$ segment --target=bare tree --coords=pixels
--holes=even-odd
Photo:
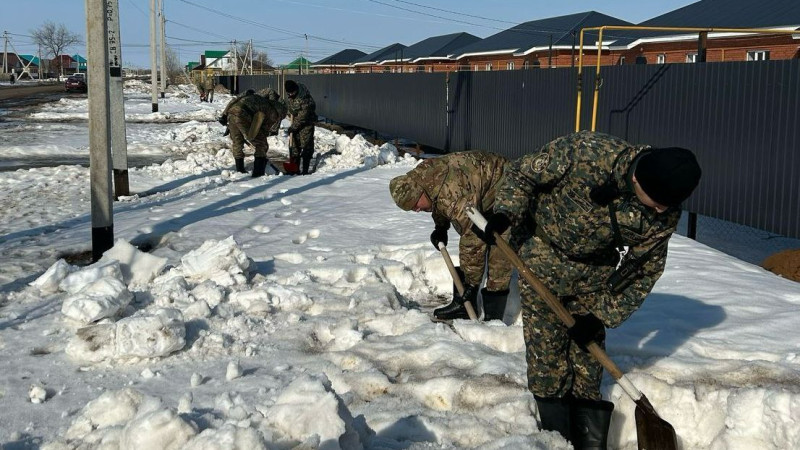
[[[274,61],[269,58],[267,52],[265,51],[255,51],[253,57],[254,61],[258,61],[259,62],[263,65],[275,67]]]
[[[52,55],[52,58],[55,62],[57,71],[63,76],[63,62],[60,56],[65,49],[82,42],[80,35],[70,31],[62,24],[56,24],[53,22],[47,21],[37,29],[30,31],[35,43],[36,43],[45,49],[45,55],[48,56]]]
[[[166,48],[166,68],[169,80],[170,80],[174,83],[178,82],[177,80],[184,78],[184,71],[178,53],[173,49],[169,45]],[[183,83],[188,82],[188,80],[184,80]]]

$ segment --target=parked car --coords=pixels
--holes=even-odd
[[[69,76],[65,82],[65,90],[68,92],[76,91],[79,92],[87,92],[87,85],[85,81],[79,78],[73,76]]]

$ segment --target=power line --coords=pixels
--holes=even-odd
[[[128,2],[144,16],[147,18],[149,18],[149,14],[145,13],[138,5],[131,0],[128,0]]]
[[[506,29],[488,25],[480,24],[423,12],[390,4],[377,0],[369,0],[367,1],[397,9],[425,16],[434,17],[440,19],[458,23],[504,31],[509,31],[522,34],[537,35],[545,34],[562,33],[562,36],[573,31],[572,29],[554,28],[550,28],[538,26],[538,29],[530,28],[518,28],[514,27]],[[451,11],[437,8],[429,7],[406,1],[398,0],[393,0],[404,3],[446,12],[454,14],[465,15],[471,17],[480,18],[486,20],[498,21],[498,20]],[[605,35],[609,37],[621,37],[608,34]],[[596,34],[596,32],[587,34]],[[515,22],[506,22],[509,23],[517,23]],[[516,25],[522,25],[525,23]]]
[[[166,22],[181,26],[185,28],[205,34],[208,34],[214,36],[219,37],[223,39],[228,39],[228,37],[224,36],[205,30],[204,30],[197,28],[178,22],[174,20],[168,19]],[[230,39],[228,40],[232,40],[234,39]]]
[[[401,0],[394,0],[394,1],[407,4],[438,11],[469,17],[497,22],[511,24],[517,24],[518,22],[509,21],[490,18],[453,11],[419,4],[417,3]]]
[[[306,35],[305,34],[267,25],[261,23],[231,15],[218,10],[194,3],[187,0],[179,0],[182,2],[227,18],[255,26],[305,39]],[[331,39],[320,36],[308,34],[308,37],[315,40],[340,44],[355,45],[378,49],[380,47],[364,43],[355,43],[346,41]]]

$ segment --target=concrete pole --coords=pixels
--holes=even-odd
[[[113,161],[114,200],[122,196],[130,195],[128,172],[127,147],[123,89],[121,41],[118,0],[106,0],[107,7],[106,16],[108,31],[109,64],[110,86],[110,104],[112,137],[111,137]]]
[[[160,32],[161,36],[160,41],[161,69],[161,99],[165,98],[165,94],[167,79],[166,56],[166,48],[165,21],[163,6],[164,0],[159,0],[160,18],[161,16],[160,25]]]
[[[150,45],[151,67],[152,112],[158,112],[158,69],[157,46],[157,41],[156,32],[157,28],[156,15],[156,0],[151,0],[150,5],[150,14],[151,18],[150,22]]]
[[[7,31],[4,31],[4,40],[3,61],[3,74],[7,73],[8,62],[7,53],[8,40]]]
[[[109,100],[109,55],[107,35],[106,6],[107,0],[86,0],[87,34],[87,45],[89,66],[87,75],[88,91],[90,163],[92,246],[93,261],[97,261],[105,251],[113,247],[113,220],[110,165],[111,155]]]

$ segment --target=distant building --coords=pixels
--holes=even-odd
[[[607,25],[634,25],[623,20],[593,11],[531,21],[520,24],[479,41],[459,49],[455,57],[462,69],[477,71],[507,70],[555,67],[570,67],[577,62],[578,43],[577,38],[582,28]],[[584,43],[584,63],[596,62],[597,48],[594,39]],[[601,56],[601,64],[611,64],[610,50],[604,49]]]
[[[787,31],[797,31],[800,26],[800,6],[796,0],[764,0],[757,2],[746,0],[702,0],[640,23],[639,26],[656,27],[736,28],[782,29],[788,33],[769,33],[753,34],[742,32],[708,32],[705,47],[705,62],[756,61],[779,59],[796,59],[800,57],[800,34]],[[699,32],[679,31],[649,31],[608,32],[612,35],[603,39],[612,54],[611,64],[646,64],[689,63],[698,62],[700,36]]]
[[[468,33],[461,32],[427,38],[408,47],[404,51],[403,57],[398,61],[389,59],[381,62],[381,64],[397,66],[399,72],[432,72],[457,70],[457,62],[451,55],[461,49],[482,39]]]
[[[397,68],[381,65],[382,62],[394,60],[398,62],[404,58],[403,52],[408,47],[399,43],[394,43],[380,49],[370,54],[360,58],[351,63],[354,68],[356,73],[381,73],[393,71]]]
[[[306,74],[310,72],[312,62],[302,56],[281,67],[286,73],[301,74]]]
[[[74,70],[74,72],[80,72],[84,73],[87,72],[87,60],[79,54],[77,54],[70,56],[74,62],[72,63],[70,68]]]
[[[345,49],[312,64],[311,69],[318,73],[328,74],[331,73],[355,73],[355,69],[352,63],[368,54],[356,49]]]

